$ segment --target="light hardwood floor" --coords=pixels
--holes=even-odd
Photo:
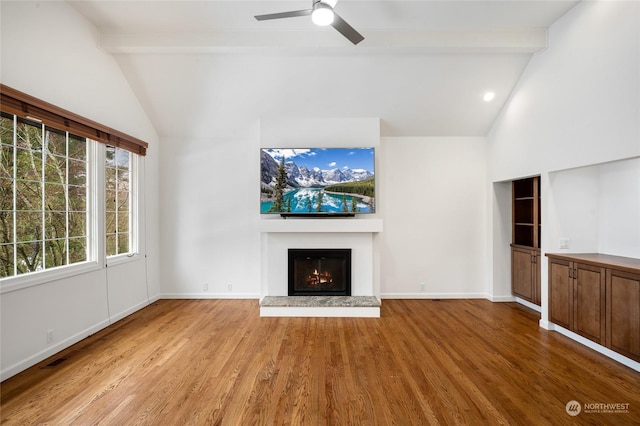
[[[340,425],[515,424],[530,425],[599,424],[623,425],[640,424],[640,374],[560,335],[538,327],[539,314],[513,303],[494,303],[484,300],[383,300],[380,318],[260,318],[257,300],[161,300],[1,384],[1,423],[9,425],[47,424],[54,425],[188,425],[211,424],[248,425]],[[627,413],[585,413],[586,404],[628,403]],[[582,404],[582,411],[577,417],[568,416],[565,406],[572,399]],[[56,366],[46,367],[54,360],[65,359]]]

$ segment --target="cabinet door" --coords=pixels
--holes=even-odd
[[[635,274],[609,269],[607,275],[607,347],[640,362],[640,274]]]
[[[574,291],[573,295],[574,309],[574,331],[583,336],[600,344],[605,345],[605,269],[596,266],[574,263],[573,275],[574,279]]]
[[[534,287],[534,294],[533,303],[539,306],[541,305],[541,265],[540,254],[536,252],[534,255],[534,260],[533,271],[534,275],[533,279]]]
[[[530,250],[513,247],[512,250],[512,293],[528,301],[533,302],[534,298],[534,282],[533,277],[534,269],[534,265],[532,261],[532,251]]]
[[[573,268],[573,264],[567,261],[555,259],[550,259],[548,269],[549,299],[549,315],[550,321],[567,329],[572,329],[573,325],[573,281],[570,277],[570,272]]]

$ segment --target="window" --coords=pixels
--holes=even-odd
[[[134,221],[132,196],[133,166],[134,155],[125,150],[107,145],[106,150],[106,162],[105,177],[106,199],[105,209],[106,213],[106,250],[107,256],[113,256],[121,254],[128,254],[134,251],[133,226]]]
[[[148,143],[6,86],[0,83],[0,293],[99,268],[106,263],[106,257],[115,257],[114,264],[126,260],[123,255],[131,256],[138,250],[137,227],[137,178],[139,157],[145,155]]]
[[[0,119],[0,278],[24,274],[81,262],[88,260],[88,236],[89,214],[87,198],[88,190],[88,139],[58,130],[35,121],[2,112]]]

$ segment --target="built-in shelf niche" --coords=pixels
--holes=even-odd
[[[541,236],[540,183],[539,177],[535,177],[513,181],[513,244],[530,247],[540,248]]]

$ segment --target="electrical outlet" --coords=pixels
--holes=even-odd
[[[205,292],[209,290],[209,286],[208,283],[205,282],[203,285],[203,291],[205,291]]]
[[[569,247],[569,239],[567,238],[560,238],[559,241],[559,248],[562,249],[568,249]]]
[[[419,285],[419,290],[420,292],[424,292],[425,290],[425,284],[424,282],[420,282]]]
[[[46,336],[46,340],[47,344],[49,344],[53,342],[53,336],[54,330],[52,329],[48,330],[47,329]]]
[[[228,291],[233,291],[232,288],[232,284],[230,283],[227,284]]]

